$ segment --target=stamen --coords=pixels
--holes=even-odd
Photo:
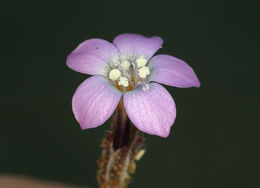
[[[123,69],[127,71],[128,71],[130,66],[130,62],[126,60],[124,60],[124,62],[123,60],[121,64],[120,64]]]
[[[146,76],[150,74],[150,69],[146,66],[143,67],[138,70],[138,76],[143,79],[147,77]]]
[[[120,73],[119,69],[112,69],[109,74],[109,78],[114,81],[118,80],[118,79],[121,75],[121,71]]]
[[[130,62],[126,60],[124,60],[118,67],[122,74],[122,77],[126,77],[127,78],[129,82],[131,87],[132,87],[133,89],[134,85],[131,78],[132,78],[132,75],[128,75],[132,72],[129,72],[130,64]]]
[[[129,83],[127,77],[120,77],[118,83],[118,85],[122,85],[124,87],[128,87],[129,85]]]
[[[142,56],[140,57],[137,59],[136,58],[137,67],[139,68],[143,67],[147,64],[147,60]]]

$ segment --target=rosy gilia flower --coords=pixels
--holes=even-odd
[[[150,38],[136,34],[120,34],[111,43],[102,39],[91,39],[83,42],[67,57],[67,66],[74,70],[83,73],[93,75],[82,83],[77,89],[72,100],[72,106],[75,117],[82,129],[94,128],[103,124],[113,113],[123,96],[123,102],[128,116],[134,125],[140,130],[149,134],[165,137],[169,135],[170,129],[175,120],[176,114],[175,102],[166,89],[158,83],[182,88],[195,87],[200,87],[200,83],[195,73],[191,67],[183,61],[172,56],[166,55],[159,55],[153,56],[162,45],[164,41],[159,37],[155,36]]]

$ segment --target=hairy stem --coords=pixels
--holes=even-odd
[[[142,149],[143,137],[131,122],[128,117],[124,108],[123,101],[121,100],[113,116],[113,120],[111,125],[111,129],[106,134],[101,146],[103,150],[101,157],[97,161],[99,169],[98,171],[97,178],[100,188],[125,188],[128,184],[130,182],[131,176],[135,171],[136,165],[136,161],[139,160],[144,153],[144,149]]]

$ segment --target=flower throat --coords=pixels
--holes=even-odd
[[[150,70],[148,66],[146,66],[147,64],[147,59],[146,59],[142,56],[138,57],[140,58],[136,58],[133,60],[127,59],[119,60],[115,62],[113,62],[110,66],[111,70],[110,68],[108,75],[109,81],[118,89],[123,92],[129,91],[134,89],[137,87],[142,87],[143,90],[147,90],[150,86],[147,84],[149,80]]]

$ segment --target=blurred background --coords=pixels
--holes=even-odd
[[[259,6],[253,1],[185,1],[143,1],[139,0],[125,1],[85,1],[12,1],[1,4],[1,112],[0,135],[0,174],[14,174],[82,186],[96,187],[96,159],[100,156],[101,150],[99,146],[105,132],[109,127],[110,120],[104,125],[98,128],[82,131],[74,118],[71,108],[71,99],[78,85],[89,76],[70,70],[65,64],[67,55],[80,43],[89,38],[100,38],[112,41],[115,36],[122,33],[137,33],[149,36],[161,36],[164,40],[163,48],[157,53],[170,54],[186,61],[196,72],[201,82],[201,88],[180,89],[167,87],[174,98],[177,106],[177,118],[170,135],[167,139],[146,135],[145,143],[147,152],[138,164],[136,173],[130,188],[156,188],[160,187],[189,188],[228,188],[259,187],[258,143],[260,119],[259,114],[259,80],[260,69],[259,54]]]

